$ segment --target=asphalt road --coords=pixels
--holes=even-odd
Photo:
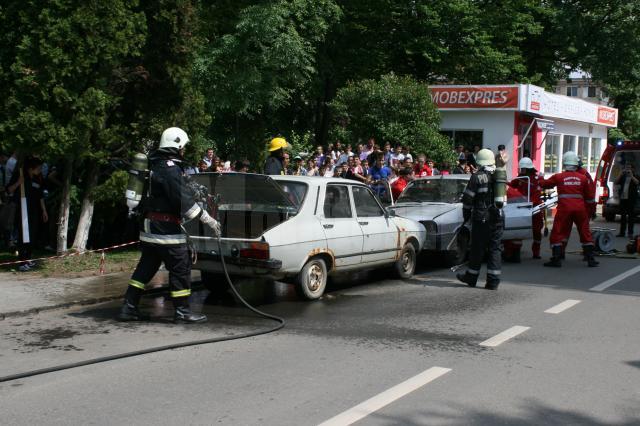
[[[261,309],[285,317],[288,325],[279,332],[258,337],[163,352],[4,383],[0,383],[0,417],[2,424],[168,424],[301,425],[353,423],[370,425],[425,424],[467,425],[523,424],[640,425],[640,269],[638,260],[602,258],[600,268],[587,268],[578,255],[571,254],[562,269],[542,268],[542,261],[525,258],[521,265],[505,264],[502,284],[497,292],[469,288],[456,282],[453,272],[436,266],[424,266],[411,281],[398,281],[381,271],[337,282],[327,296],[316,302],[296,301],[290,287],[280,284],[268,288]],[[120,303],[109,303],[0,321],[0,376],[115,353],[188,340],[239,333],[272,325],[241,308],[208,304],[206,291],[201,291],[195,307],[209,314],[208,324],[178,327],[170,323],[171,306],[160,297],[145,302],[156,320],[142,324],[120,324],[112,321]],[[611,279],[635,267],[636,273],[620,280]],[[602,284],[612,284],[602,291],[591,290]],[[566,301],[552,313],[544,312]]]

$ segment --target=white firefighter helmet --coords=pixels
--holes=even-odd
[[[175,148],[180,149],[184,148],[189,141],[189,137],[185,131],[177,127],[171,127],[164,130],[160,139],[160,143],[159,148]]]
[[[481,166],[491,166],[495,165],[495,158],[494,154],[491,150],[484,148],[486,149],[482,149],[477,153],[476,158],[476,163]]]
[[[534,167],[534,165],[532,161],[529,157],[523,157],[519,162],[519,169],[533,169]]]
[[[565,166],[570,166],[577,167],[579,163],[579,158],[575,152],[571,151],[568,151],[564,153],[562,161],[564,167]]]

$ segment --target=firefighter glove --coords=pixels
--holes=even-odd
[[[200,221],[211,228],[213,232],[216,237],[220,236],[221,232],[221,226],[219,222],[208,214],[204,209],[200,217]]]

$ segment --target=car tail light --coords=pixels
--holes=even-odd
[[[251,243],[249,247],[239,249],[239,255],[241,258],[245,258],[263,260],[269,260],[269,247],[268,243],[259,242],[261,243]]]

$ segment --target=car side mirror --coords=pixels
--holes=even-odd
[[[396,212],[385,209],[384,212],[384,217],[387,219],[395,216],[395,213]]]

